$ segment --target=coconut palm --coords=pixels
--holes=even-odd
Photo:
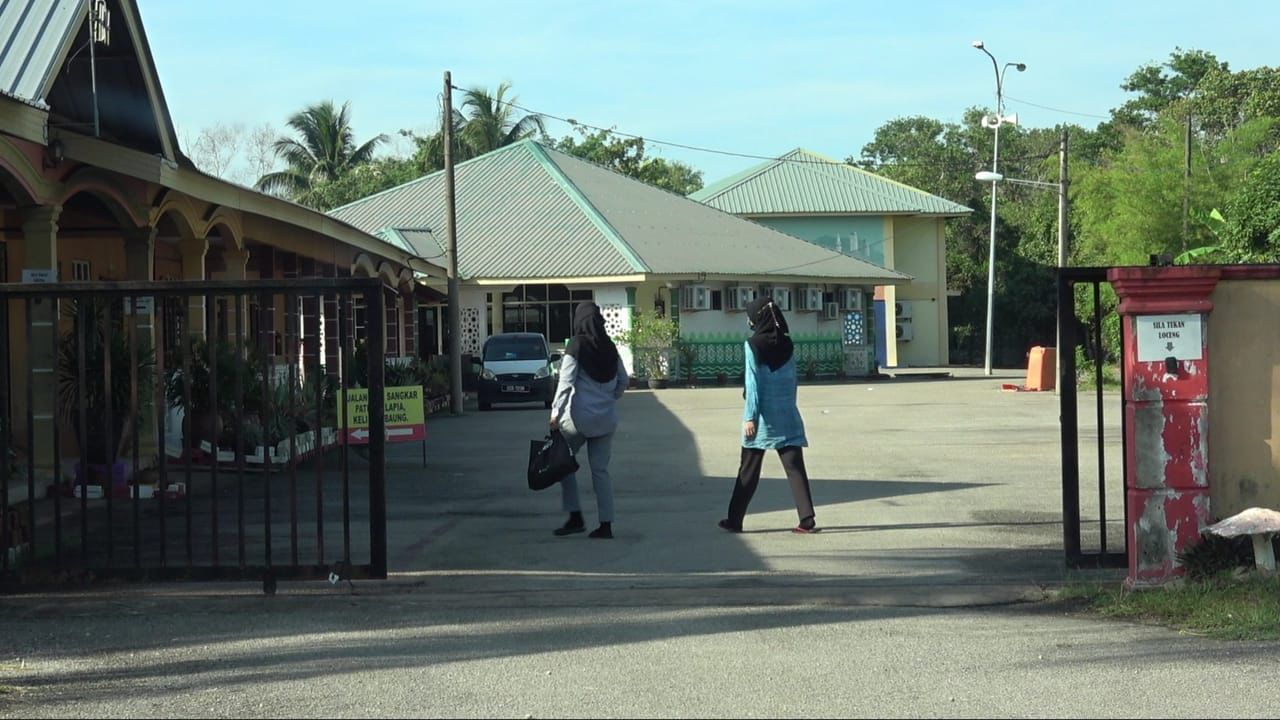
[[[517,118],[517,108],[513,107],[519,100],[516,96],[510,95],[511,84],[503,81],[492,94],[484,88],[473,88],[465,91],[462,106],[466,119],[460,138],[472,156],[477,156],[545,132],[542,117],[535,113]]]
[[[289,118],[287,124],[299,137],[280,137],[272,145],[276,155],[285,161],[286,169],[264,175],[256,183],[257,189],[287,196],[302,201],[316,185],[338,179],[355,167],[370,160],[377,146],[386,140],[385,135],[378,135],[357,147],[354,141],[350,118],[349,101],[338,110],[332,101],[324,101],[307,107]]]
[[[453,108],[454,160],[460,162],[545,132],[542,117],[536,113],[517,118],[516,97],[510,96],[511,84],[503,82],[493,93],[481,87],[463,91],[462,109]],[[443,132],[439,130],[428,136],[414,136],[418,146],[415,158],[426,172],[443,169]]]

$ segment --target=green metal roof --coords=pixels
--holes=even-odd
[[[737,215],[820,214],[856,214],[961,216],[973,212],[969,208],[856,167],[801,149],[797,149],[771,160],[719,181],[691,194],[689,198]]]
[[[459,164],[455,171],[460,275],[464,278],[511,279],[590,277],[643,274],[688,274],[801,277],[867,284],[900,284],[910,276],[831,250],[644,183],[602,167],[526,140]],[[440,258],[445,234],[444,173],[438,172],[331,211],[334,216],[361,229],[412,245],[414,253],[424,258]]]

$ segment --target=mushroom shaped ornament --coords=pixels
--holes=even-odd
[[[1264,575],[1273,575],[1276,569],[1276,558],[1271,538],[1280,531],[1280,511],[1254,507],[1248,509],[1208,527],[1207,532],[1226,537],[1251,536],[1256,566]]]

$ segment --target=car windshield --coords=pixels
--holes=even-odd
[[[501,338],[495,337],[486,344],[484,354],[484,361],[511,361],[544,360],[548,357],[544,341],[538,337],[515,337]]]

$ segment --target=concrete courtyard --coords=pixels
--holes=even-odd
[[[806,456],[822,533],[804,537],[787,532],[797,521],[779,463],[772,457],[741,536],[718,531],[736,468],[740,388],[634,391],[625,396],[612,467],[617,491],[616,539],[556,538],[549,531],[563,521],[557,488],[534,494],[524,486],[528,441],[544,432],[547,413],[540,406],[428,419],[429,467],[423,471],[418,446],[393,446],[389,463],[391,577],[387,582],[285,584],[274,598],[249,585],[127,586],[0,598],[0,717],[269,716],[651,717],[656,716],[1268,716],[1275,711],[1255,690],[1280,681],[1271,644],[1214,642],[1152,627],[1101,621],[1041,602],[1051,587],[1076,577],[1063,567],[1057,398],[1051,393],[1001,393],[999,383],[1019,380],[958,371],[953,379],[803,386],[800,398],[812,445]],[[1091,397],[1082,396],[1082,489],[1096,497]],[[1109,518],[1121,518],[1117,442],[1110,453]],[[1103,434],[1118,441],[1118,419],[1112,407]],[[584,472],[584,504],[589,524],[596,516]],[[1121,522],[1110,523],[1111,543],[1121,543]],[[1097,517],[1097,499],[1084,502],[1084,517]],[[1086,547],[1097,542],[1097,523],[1086,527]]]

